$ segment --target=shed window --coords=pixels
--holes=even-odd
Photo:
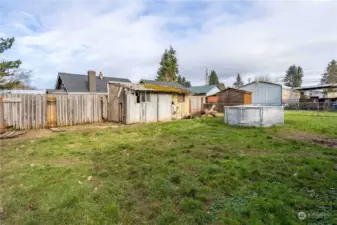
[[[179,94],[178,97],[178,102],[184,102],[185,100],[185,95],[183,94]]]
[[[148,102],[150,102],[150,93],[148,92],[136,92],[136,95],[137,103]]]
[[[136,95],[137,103],[140,103],[140,92],[136,92]]]
[[[150,102],[151,101],[150,97],[150,93],[148,92],[146,92],[146,102]]]

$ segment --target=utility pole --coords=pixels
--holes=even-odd
[[[209,79],[208,81],[209,77],[208,73],[208,69],[206,66],[205,77],[205,85],[208,85]]]

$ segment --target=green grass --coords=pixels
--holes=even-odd
[[[320,112],[318,113],[314,111],[286,111],[285,115],[285,119],[286,127],[288,127],[304,131],[322,134],[329,136],[337,137],[337,125],[336,127],[337,119],[337,112]]]
[[[208,118],[142,125],[122,128],[83,132],[66,132],[53,137],[6,146],[1,149],[1,174],[0,187],[2,192],[0,205],[4,210],[0,220],[1,225],[30,224],[86,224],[249,224],[336,224],[337,196],[337,150],[299,141],[282,139],[279,132],[296,129],[335,136],[337,120],[323,120],[317,117],[307,117],[307,122],[286,113],[286,127],[268,129],[231,127],[224,125],[222,118]],[[302,211],[307,214],[307,218],[302,221],[297,218],[297,214]],[[326,127],[333,130],[322,131]],[[312,123],[316,126],[305,126]]]

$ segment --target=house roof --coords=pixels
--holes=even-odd
[[[88,75],[78,74],[73,74],[60,72],[59,74],[58,72],[58,79],[61,79],[62,82],[66,91],[69,92],[88,92],[89,90],[88,79]],[[123,78],[107,77],[103,76],[102,81],[97,75],[96,78],[96,92],[107,92],[107,83],[110,81],[123,82],[127,83],[131,83],[132,82],[128,79]]]
[[[275,85],[283,87],[281,86],[283,85],[279,84],[270,82],[262,81],[253,81],[253,82],[246,84],[240,87],[240,88],[256,83],[262,83]]]
[[[201,94],[205,94],[215,87],[217,87],[217,85],[206,85],[204,86],[196,86],[188,88],[187,89],[192,92],[194,93]]]

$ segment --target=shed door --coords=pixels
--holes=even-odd
[[[251,94],[245,93],[244,96],[244,104],[252,104],[252,98]]]

